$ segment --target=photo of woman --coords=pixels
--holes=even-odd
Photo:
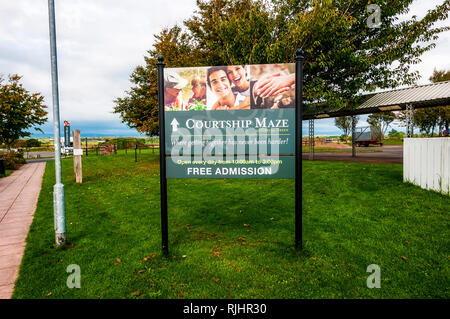
[[[237,65],[233,66],[227,66],[227,74],[232,84],[232,90],[236,97],[237,103],[240,104],[250,95],[250,87],[248,67],[244,65]]]

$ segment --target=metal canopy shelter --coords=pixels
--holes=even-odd
[[[385,111],[395,111],[406,110],[408,105],[411,105],[413,109],[443,106],[450,105],[450,81],[444,81],[430,84],[383,92],[361,96],[362,103],[357,107],[353,108],[347,107],[335,109],[325,104],[319,104],[305,105],[304,120],[315,119],[338,117],[377,113]]]
[[[444,106],[450,105],[450,81],[444,81],[430,84],[371,94],[361,96],[362,103],[357,107],[346,107],[337,109],[324,104],[318,104],[304,105],[304,113],[303,120],[309,120],[309,159],[314,160],[314,119],[331,118],[345,116],[352,116],[352,157],[356,156],[355,146],[353,137],[355,132],[355,115],[372,114],[387,111],[396,111],[407,110],[407,137],[413,137],[413,109]]]

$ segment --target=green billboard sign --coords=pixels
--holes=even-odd
[[[294,64],[275,64],[273,65],[248,65],[166,69],[164,75],[164,111],[167,178],[295,178],[295,172],[295,95],[295,75]]]
[[[260,156],[254,159],[232,159],[212,158],[201,160],[196,160],[193,158],[188,158],[178,157],[166,158],[167,178],[294,178],[295,166],[295,156],[281,156],[276,159],[274,159],[269,156],[266,157]]]
[[[161,238],[163,254],[168,254],[168,223],[167,178],[295,178],[295,247],[302,249],[302,164],[301,152],[303,64],[302,49],[297,49],[294,64],[240,65],[186,68],[164,68],[164,58],[159,55],[157,64],[158,74],[158,94],[160,135],[160,185],[161,207]]]

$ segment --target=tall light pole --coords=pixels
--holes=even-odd
[[[56,183],[54,186],[53,196],[54,218],[55,238],[55,242],[57,246],[65,245],[66,239],[65,214],[65,206],[64,185],[62,184],[61,171],[61,156],[60,133],[59,97],[58,81],[57,60],[56,37],[54,0],[48,0],[49,20],[50,44],[51,65],[52,85],[53,116],[54,138],[55,166]]]

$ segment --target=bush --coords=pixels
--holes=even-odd
[[[39,147],[41,144],[39,140],[35,139],[21,139],[23,140],[18,140],[14,143],[14,147],[17,148],[24,148]]]
[[[344,133],[343,135],[339,136],[338,141],[343,142],[347,142],[348,136],[347,137]]]
[[[388,138],[391,139],[401,139],[406,137],[406,134],[403,132],[398,131],[394,129],[392,129],[388,134]]]
[[[22,153],[14,152],[11,151],[9,152],[2,154],[4,155],[0,154],[0,155],[4,160],[5,168],[11,170],[15,170],[19,168],[22,165],[26,163]]]
[[[135,144],[137,144],[139,148],[146,144],[145,143],[145,139],[140,139],[122,138],[111,138],[106,140],[104,143],[111,144],[117,144],[117,149],[134,149]]]
[[[23,146],[28,147],[40,147],[41,145],[40,141],[36,139],[28,139],[26,140],[25,141],[25,145]]]

